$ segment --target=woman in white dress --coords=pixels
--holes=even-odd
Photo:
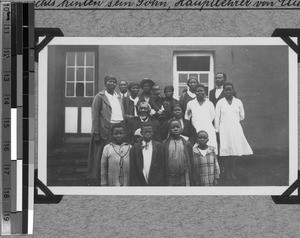
[[[205,86],[201,84],[198,84],[195,90],[196,98],[188,102],[187,107],[185,114],[185,119],[190,120],[191,120],[192,124],[194,127],[197,133],[202,130],[207,132],[209,137],[209,141],[208,141],[207,145],[214,147],[217,152],[217,143],[215,129],[213,125],[214,115],[215,117],[215,111],[213,103],[207,99],[205,90]]]
[[[235,167],[236,158],[240,157],[243,155],[249,155],[254,154],[244,134],[241,126],[240,121],[244,119],[245,115],[243,105],[241,101],[233,96],[234,94],[234,88],[233,84],[229,83],[225,83],[223,87],[225,95],[225,97],[218,101],[216,106],[215,125],[217,133],[219,133],[220,137],[220,146],[219,155],[225,158],[225,177],[228,179],[237,179],[234,173]]]

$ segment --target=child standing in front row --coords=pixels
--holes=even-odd
[[[192,182],[194,186],[210,186],[217,185],[217,180],[220,174],[220,170],[215,151],[214,147],[209,146],[207,145],[208,139],[208,133],[205,131],[199,131],[197,134],[197,138],[196,143],[193,148],[193,161],[192,172],[193,182]]]
[[[125,132],[124,125],[120,123],[112,125],[112,135],[113,141],[105,146],[103,150],[101,161],[101,186],[129,186],[130,178],[130,153],[131,145],[125,142],[125,138],[126,136]]]
[[[188,186],[192,185],[191,182],[191,170],[192,150],[192,145],[181,136],[182,126],[180,120],[173,118],[175,119],[170,119],[169,124],[169,136],[163,143],[164,148],[165,152],[166,166],[167,171],[166,180],[168,186]]]
[[[130,186],[165,186],[165,166],[164,153],[162,145],[160,142],[153,140],[153,124],[149,121],[141,124],[141,133],[142,137],[134,144],[130,152]]]

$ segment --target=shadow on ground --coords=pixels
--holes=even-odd
[[[289,170],[289,160],[288,151],[280,151],[270,150],[264,149],[266,150],[255,150],[253,155],[249,156],[244,156],[237,160],[237,170],[236,174],[238,179],[236,181],[232,180],[225,180],[221,174],[219,182],[219,186],[288,186]]]

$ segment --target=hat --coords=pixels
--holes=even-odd
[[[178,102],[174,103],[171,107],[171,109],[173,112],[174,108],[179,107],[181,108],[181,111],[183,109],[181,104]]]
[[[140,84],[136,82],[131,82],[133,83],[129,83],[128,88],[129,92],[130,91],[132,87],[137,86],[140,88]]]
[[[148,78],[145,78],[141,81],[140,86],[142,89],[145,83],[149,83],[151,88],[154,84],[155,85],[154,81],[152,81],[152,80]]]
[[[116,81],[117,81],[116,77],[112,75],[107,75],[109,76],[105,76],[104,80],[105,86],[107,82],[107,81],[111,79],[115,80]]]
[[[194,76],[192,76],[188,78],[187,83],[188,85],[189,83],[192,79],[193,79],[197,81],[197,83],[199,83],[198,78]]]

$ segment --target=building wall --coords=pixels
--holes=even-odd
[[[213,50],[215,53],[215,73],[224,71],[227,75],[227,81],[233,83],[238,96],[242,101],[244,105],[246,117],[242,124],[246,136],[253,149],[288,149],[288,143],[288,46],[177,46],[99,46],[99,86],[98,90],[103,90],[104,86],[103,80],[105,75],[112,74],[116,76],[118,80],[124,79],[130,82],[139,81],[143,78],[147,77],[152,79],[162,87],[173,84],[173,55],[174,51],[199,50]]]
[[[214,57],[215,73],[224,71],[227,75],[227,81],[233,83],[238,96],[242,101],[244,105],[246,117],[242,124],[246,136],[253,149],[285,150],[288,149],[288,46],[98,46],[99,59],[98,68],[98,87],[95,92],[104,90],[104,77],[109,74],[115,75],[118,80],[124,79],[129,82],[140,82],[142,78],[148,77],[152,79],[163,88],[165,85],[173,85],[173,57],[174,51],[209,50],[214,51]],[[62,122],[64,115],[64,108],[62,108],[64,98],[63,94],[64,80],[64,70],[58,67],[59,63],[66,60],[61,52],[67,49],[63,46],[49,47],[48,78],[48,146],[62,143],[60,140],[63,127]]]

